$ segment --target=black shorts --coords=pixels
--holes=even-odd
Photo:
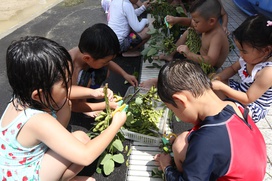
[[[135,32],[131,32],[123,41],[120,46],[121,50],[121,52],[125,52],[129,50],[130,49],[135,47],[141,43],[142,43],[142,38]]]

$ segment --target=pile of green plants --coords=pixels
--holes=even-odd
[[[156,0],[156,1],[149,3],[151,4],[149,10],[148,8],[148,12],[154,20],[152,23],[154,29],[152,29],[147,33],[151,35],[151,37],[148,42],[148,46],[142,51],[142,53],[144,60],[148,60],[150,63],[153,61],[153,57],[157,55],[160,51],[161,52],[165,54],[169,54],[175,50],[176,48],[175,42],[177,41],[181,33],[181,26],[177,24],[171,27],[172,26],[166,26],[164,19],[167,15],[183,17],[187,17],[183,10],[182,8],[183,7],[170,5],[166,0]]]
[[[132,100],[129,104],[127,111],[127,120],[123,127],[128,130],[133,132],[142,134],[150,136],[156,136],[158,135],[150,130],[158,131],[158,129],[157,125],[161,118],[164,110],[162,109],[155,109],[158,107],[158,103],[161,103],[159,98],[157,94],[157,90],[158,89],[153,86],[152,86],[147,93],[139,93],[135,100]]]
[[[94,138],[103,132],[111,124],[113,113],[120,110],[120,111],[127,107],[127,118],[126,122],[123,127],[127,130],[146,135],[153,136],[157,136],[157,134],[149,130],[158,130],[157,124],[161,117],[164,109],[157,110],[158,103],[159,99],[157,93],[157,89],[153,86],[145,93],[140,93],[128,103],[128,105],[124,103],[114,111],[110,110],[109,103],[107,96],[105,96],[106,110],[101,112],[95,119],[95,123],[89,134],[90,138]],[[125,138],[121,130],[116,135],[112,141],[99,158],[97,163],[96,172],[103,174],[107,176],[111,174],[114,170],[115,166],[119,164],[123,164],[125,161],[124,155],[129,156],[130,152],[126,145],[125,149],[123,143]],[[104,94],[107,95],[107,83],[104,88]],[[128,159],[125,164],[128,166]],[[118,101],[120,101],[120,97],[118,97]]]

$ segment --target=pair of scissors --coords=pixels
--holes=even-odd
[[[127,109],[128,105],[136,96],[139,92],[140,90],[140,89],[139,87],[133,94],[128,96],[124,98],[124,100],[119,101],[119,103],[121,106],[114,110],[111,114],[112,118],[114,116],[116,112],[120,111],[120,112]]]
[[[130,95],[126,96],[123,100],[123,104],[129,104],[136,96],[138,94],[140,90],[140,88],[137,88],[132,95]]]

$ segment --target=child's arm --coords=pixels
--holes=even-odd
[[[172,25],[179,24],[183,26],[185,26],[190,27],[192,22],[192,19],[191,18],[183,17],[177,17],[169,15],[167,15],[166,18],[167,22]]]
[[[103,102],[94,103],[88,102],[85,100],[72,100],[72,111],[75,112],[88,112],[104,110],[106,108],[106,104],[103,100]],[[110,101],[109,103],[111,108],[114,109],[118,107],[118,104],[114,101]]]
[[[70,120],[71,115],[72,103],[68,98],[65,104],[60,110],[56,112],[57,119],[65,128],[67,127]]]
[[[235,75],[241,67],[239,63],[239,61],[236,61],[235,63],[221,71],[221,72],[215,75],[215,76],[219,77],[219,78],[222,82],[226,82],[227,84],[228,79]]]
[[[119,74],[123,77],[133,86],[138,86],[138,82],[136,77],[125,72],[119,65],[112,61],[110,61],[108,65],[109,70],[110,70]]]
[[[89,98],[100,99],[104,98],[104,95],[103,88],[93,89],[85,87],[74,85],[72,85],[71,90],[70,96],[68,97],[72,100],[77,99],[87,99]],[[113,98],[113,91],[109,89],[106,91],[108,92],[108,96],[109,100],[112,100]]]
[[[247,105],[255,101],[263,95],[272,85],[272,74],[271,76],[272,67],[267,67],[259,71],[255,77],[255,81],[253,83],[245,93],[244,92],[235,90],[231,88],[227,85],[219,81],[213,81],[213,89],[222,91],[225,95],[238,101],[245,105]]]
[[[32,117],[26,125],[28,126],[26,128],[24,125],[25,133],[31,134],[31,140],[35,139],[37,143],[42,142],[48,146],[52,150],[63,158],[68,160],[73,163],[86,166],[92,163],[105,149],[110,143],[123,124],[125,123],[126,117],[125,112],[117,112],[113,118],[112,122],[106,130],[105,130],[98,136],[92,140],[88,140],[86,144],[76,138],[68,131],[55,119],[51,115],[47,114],[39,114]]]
[[[187,45],[181,45],[177,47],[177,51],[182,54],[184,54],[184,56],[193,61],[200,63],[203,61],[206,63],[211,65],[215,67],[220,56],[221,50],[223,45],[222,44],[221,36],[217,34],[211,38],[209,45],[209,48],[207,53],[205,56],[205,53],[201,52],[204,50],[200,50],[201,55],[196,54],[190,51]]]
[[[227,29],[228,19],[228,15],[224,8],[222,3],[221,0],[218,0],[221,5],[221,12],[222,24],[223,30],[227,33],[225,34],[229,34],[228,27]]]
[[[124,12],[129,25],[135,32],[139,32],[142,31],[149,22],[148,19],[144,18],[139,22],[137,15],[135,12],[136,11],[132,6],[125,6],[124,4],[123,8],[124,6],[123,10]],[[141,6],[141,7],[137,9],[138,10],[142,9],[143,11],[141,13],[145,10],[145,7]]]
[[[141,3],[137,3],[140,1],[141,2],[140,0],[135,4],[139,7],[134,10],[134,11],[136,15],[136,16],[140,16],[150,5],[149,0],[145,1],[140,4]]]

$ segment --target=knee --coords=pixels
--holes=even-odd
[[[174,150],[177,150],[179,153],[182,149],[183,151],[185,147],[187,147],[188,142],[187,141],[187,136],[189,132],[188,131],[184,131],[186,132],[181,133],[175,140],[172,146],[173,151]]]
[[[85,144],[90,141],[90,140],[89,136],[84,132],[82,131],[76,131],[71,134],[75,137],[81,142]]]

